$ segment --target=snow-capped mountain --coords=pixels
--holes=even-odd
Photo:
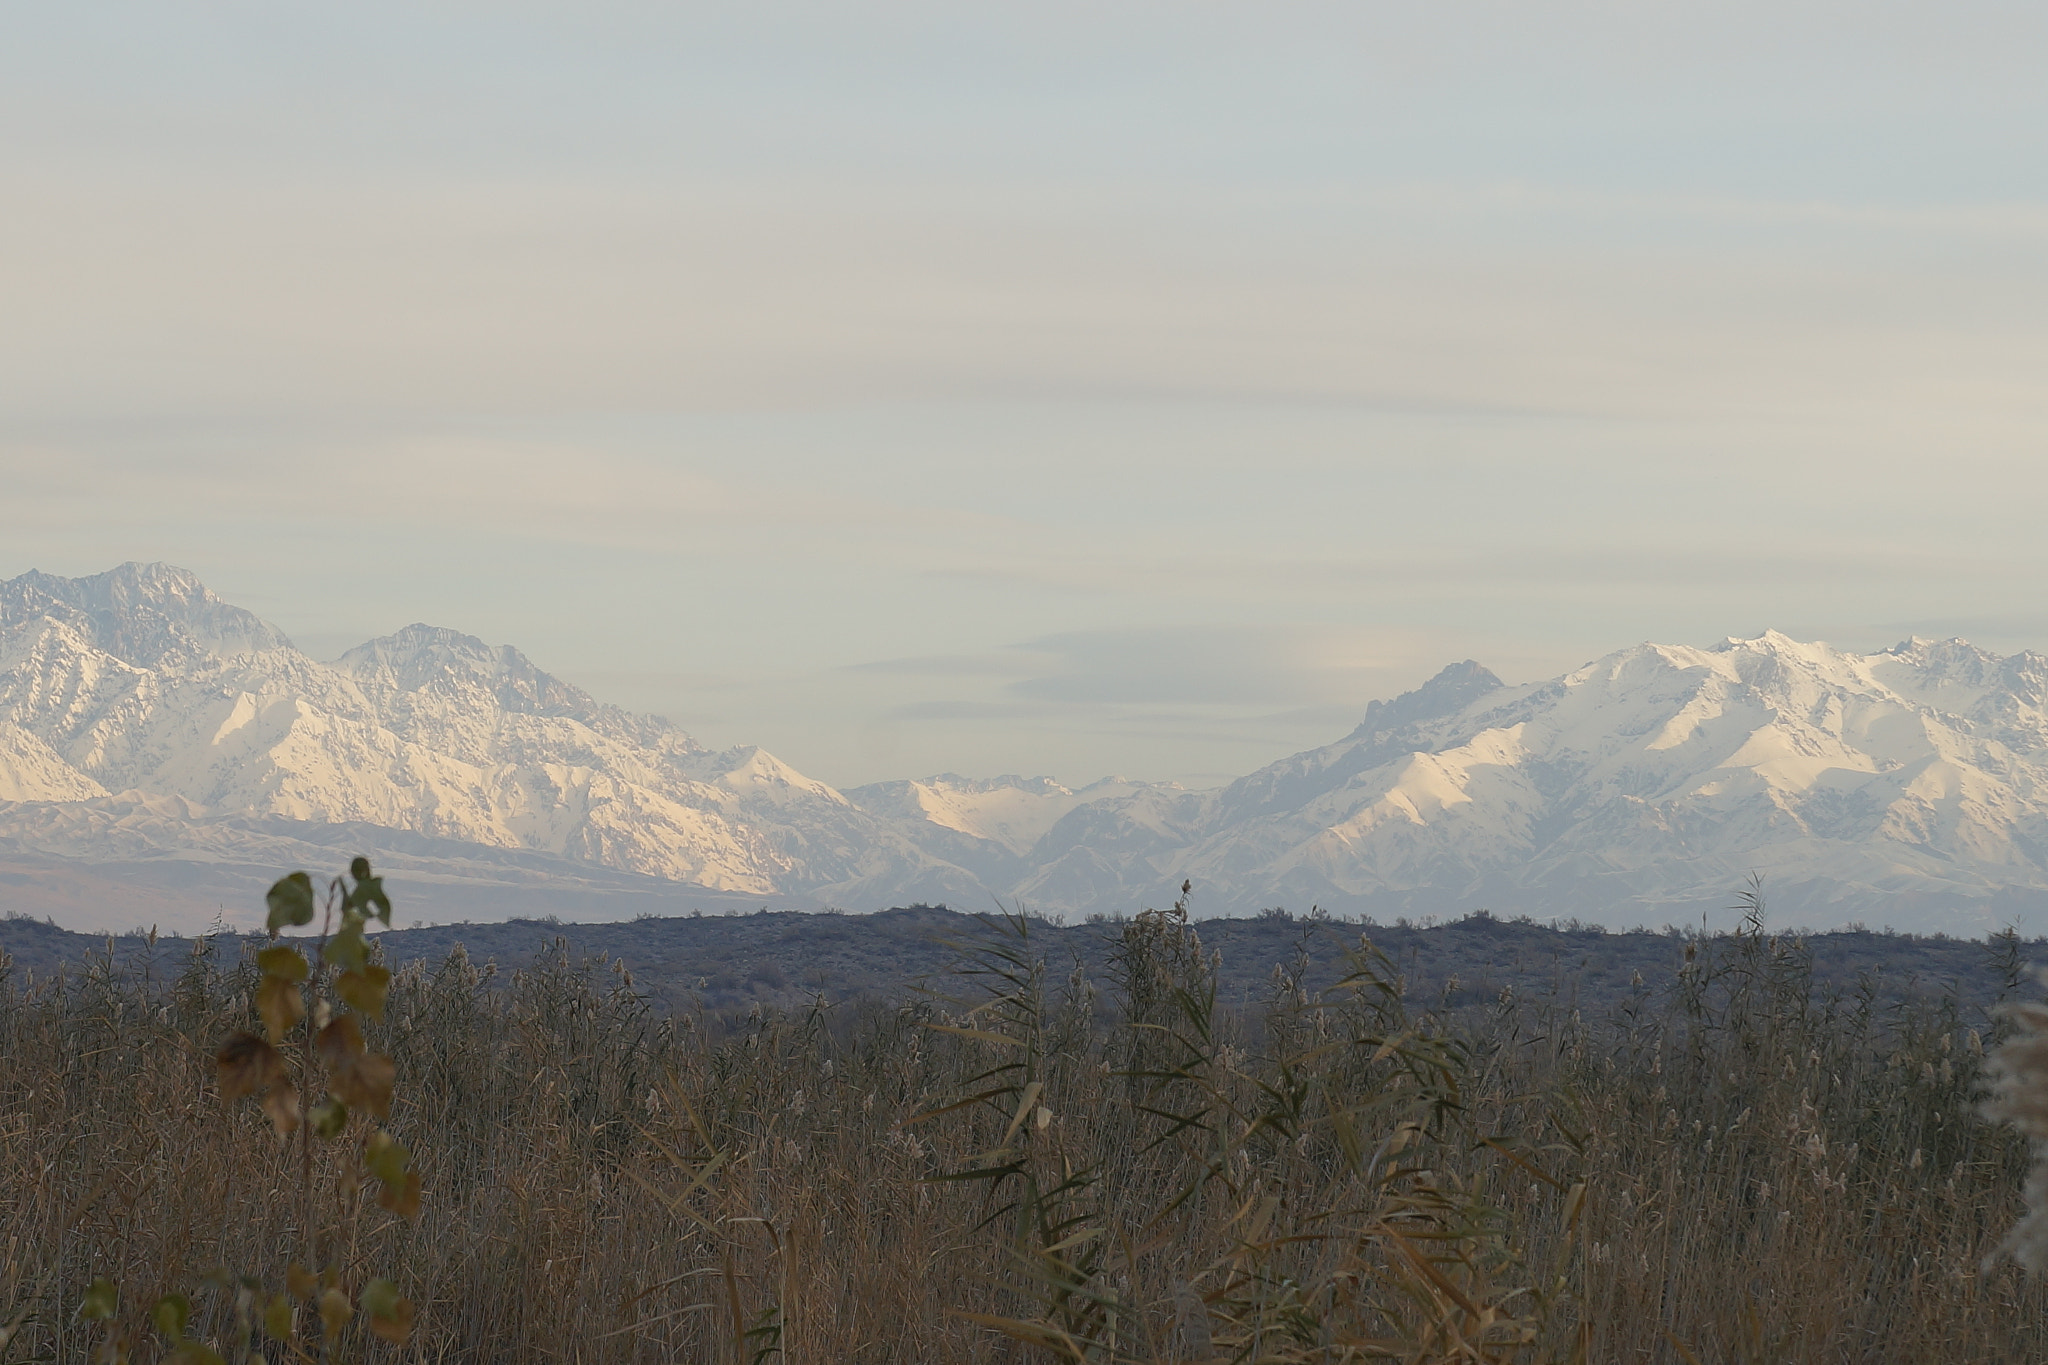
[[[1363,724],[1342,742],[1289,757],[1214,792],[1167,800],[1156,793],[1072,816],[1047,837],[1069,844],[1061,857],[1138,890],[1184,874],[1230,905],[1259,901],[1378,913],[1446,912],[1485,904],[1509,912],[1656,923],[1723,909],[1748,873],[1764,873],[1773,903],[1798,923],[1858,920],[1977,930],[1994,919],[2048,909],[2048,657],[2030,653],[2000,659],[1960,641],[1911,640],[1878,654],[1853,654],[1771,633],[1703,648],[1638,645],[1546,682],[1509,687],[1472,662],[1451,666],[1414,693],[1369,707]]]
[[[0,584],[0,910],[62,907],[105,927],[108,887],[147,888],[115,924],[246,915],[263,880],[287,865],[323,867],[365,850],[410,881],[425,912],[594,914],[770,902],[869,908],[918,900],[1083,913],[1161,904],[1189,877],[1202,911],[1229,914],[1277,904],[1379,914],[1453,913],[1472,908],[1652,924],[1718,910],[1754,870],[1788,919],[1817,925],[1852,920],[1969,930],[2048,908],[2048,657],[1995,657],[1953,639],[1858,655],[1772,633],[1702,649],[1642,644],[1546,682],[1509,687],[1476,663],[1456,664],[1406,696],[1370,704],[1357,731],[1209,792],[1114,779],[1074,790],[1045,778],[944,776],[836,791],[753,747],[711,751],[664,720],[604,705],[505,647],[419,624],[321,663],[181,569],[133,564],[85,579],[31,573]]]
[[[184,570],[133,564],[76,581],[32,573],[0,585],[0,800],[0,836],[14,852],[94,862],[155,856],[219,862],[250,846],[252,821],[315,827],[349,825],[427,836],[458,848],[521,850],[621,873],[752,896],[818,893],[867,898],[869,885],[956,896],[979,888],[975,878],[934,862],[901,833],[755,747],[711,752],[664,721],[611,708],[536,668],[518,652],[437,627],[413,626],[321,664],[295,649],[279,631],[217,598]]]

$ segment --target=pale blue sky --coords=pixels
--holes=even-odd
[[[669,714],[713,743],[756,742],[839,784],[948,770],[1214,779],[1342,734],[1365,704],[1470,655],[1516,681],[1643,639],[1698,641],[1771,627],[1873,648],[1913,631],[2048,648],[2048,460],[2048,9],[1997,4],[1336,4],[300,5],[266,4],[8,6],[0,98],[0,571],[91,572],[128,557],[181,562],[322,654],[420,618],[510,642],[603,696]]]

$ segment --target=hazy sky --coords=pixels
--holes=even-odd
[[[1771,628],[1867,648],[1939,632],[2009,649],[2048,645],[2048,8],[2037,3],[1397,3],[563,4],[261,4],[10,5],[0,63],[0,571],[92,572],[129,558],[179,562],[323,655],[419,619],[509,642],[603,697],[668,714],[713,744],[754,742],[837,784],[946,770],[1214,779],[1345,733],[1365,706],[1469,655],[1520,681],[1644,639],[1698,642]]]

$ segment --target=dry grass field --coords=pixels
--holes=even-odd
[[[1099,981],[1048,963],[1028,921],[989,921],[929,996],[728,1014],[655,1010],[624,967],[557,952],[499,977],[462,954],[401,964],[368,1042],[397,1062],[388,1129],[410,1149],[424,1197],[415,1221],[381,1207],[355,1172],[371,1123],[358,1114],[331,1140],[279,1135],[254,1103],[222,1103],[215,1052],[253,1022],[263,977],[241,945],[199,944],[172,962],[109,957],[0,988],[0,1362],[92,1360],[119,1334],[138,1363],[175,1354],[147,1319],[160,1295],[188,1293],[194,1306],[181,1358],[509,1361],[874,1362],[1102,1361],[1941,1362],[2048,1360],[2048,1297],[1997,1249],[2022,1214],[2025,1140],[1977,1115],[1992,1027],[1958,1001],[1817,988],[1807,945],[1751,930],[1697,941],[1683,971],[1589,1013],[1551,999],[1411,1000],[1392,961],[1358,939],[1340,970],[1276,969],[1260,1001],[1218,1003],[1216,953],[1173,911],[1123,921]],[[308,1345],[237,1336],[236,1307],[284,1291],[289,1263],[327,1271],[346,1294],[387,1274],[417,1309],[404,1343],[292,1307]],[[109,1322],[76,1311],[96,1281],[120,1290]]]

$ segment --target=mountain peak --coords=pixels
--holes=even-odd
[[[1913,635],[1884,651],[1887,656],[1923,665],[1950,663],[1958,661],[1983,662],[1995,661],[1995,656],[1960,637],[1950,637],[1938,639]]]
[[[1454,714],[1480,699],[1506,686],[1492,671],[1470,659],[1446,666],[1419,687],[1390,700],[1374,700],[1368,704],[1365,716],[1350,738],[1362,738]]]
[[[132,664],[151,668],[174,657],[230,657],[290,647],[289,638],[259,617],[216,596],[191,571],[164,563],[129,562],[99,574],[73,579],[33,570],[0,584],[0,628],[20,626],[38,618],[60,619],[81,630],[97,647]]]
[[[450,628],[415,622],[388,635],[375,638],[348,652],[352,655],[368,652],[383,660],[410,659],[425,655],[440,658],[496,659],[498,651],[478,637]]]
[[[604,708],[581,689],[539,669],[515,647],[490,645],[481,639],[450,628],[414,623],[386,636],[375,638],[346,652],[336,664],[369,690],[407,693],[440,692],[472,687],[491,693],[505,710],[526,714],[589,717]]]
[[[1712,652],[1725,653],[1741,652],[1810,659],[1839,652],[1829,644],[1819,641],[1801,641],[1775,629],[1766,629],[1754,637],[1729,636],[1712,648]]]
[[[2048,658],[1990,655],[1962,641],[1912,638],[1879,653],[1852,652],[1771,631],[1710,646],[1635,644],[1542,683],[1511,687],[1473,660],[1453,663],[1402,696],[1371,702],[1352,737],[1282,758],[1214,792],[1108,779],[1074,790],[1048,777],[939,775],[836,792],[752,746],[709,752],[663,720],[601,705],[508,646],[418,622],[320,664],[286,649],[281,635],[172,565],[130,564],[84,579],[30,572],[0,585],[0,853],[150,867],[162,855],[274,861],[286,834],[323,856],[343,837],[425,881],[478,877],[490,866],[576,888],[593,869],[757,895],[820,895],[852,908],[924,899],[1028,898],[1034,907],[1074,913],[1128,909],[1192,878],[1210,910],[1319,902],[1325,909],[1398,913],[1490,903],[1534,913],[1632,917],[1712,909],[1748,871],[1766,872],[1793,914],[1987,917],[2018,895],[2048,907]]]

